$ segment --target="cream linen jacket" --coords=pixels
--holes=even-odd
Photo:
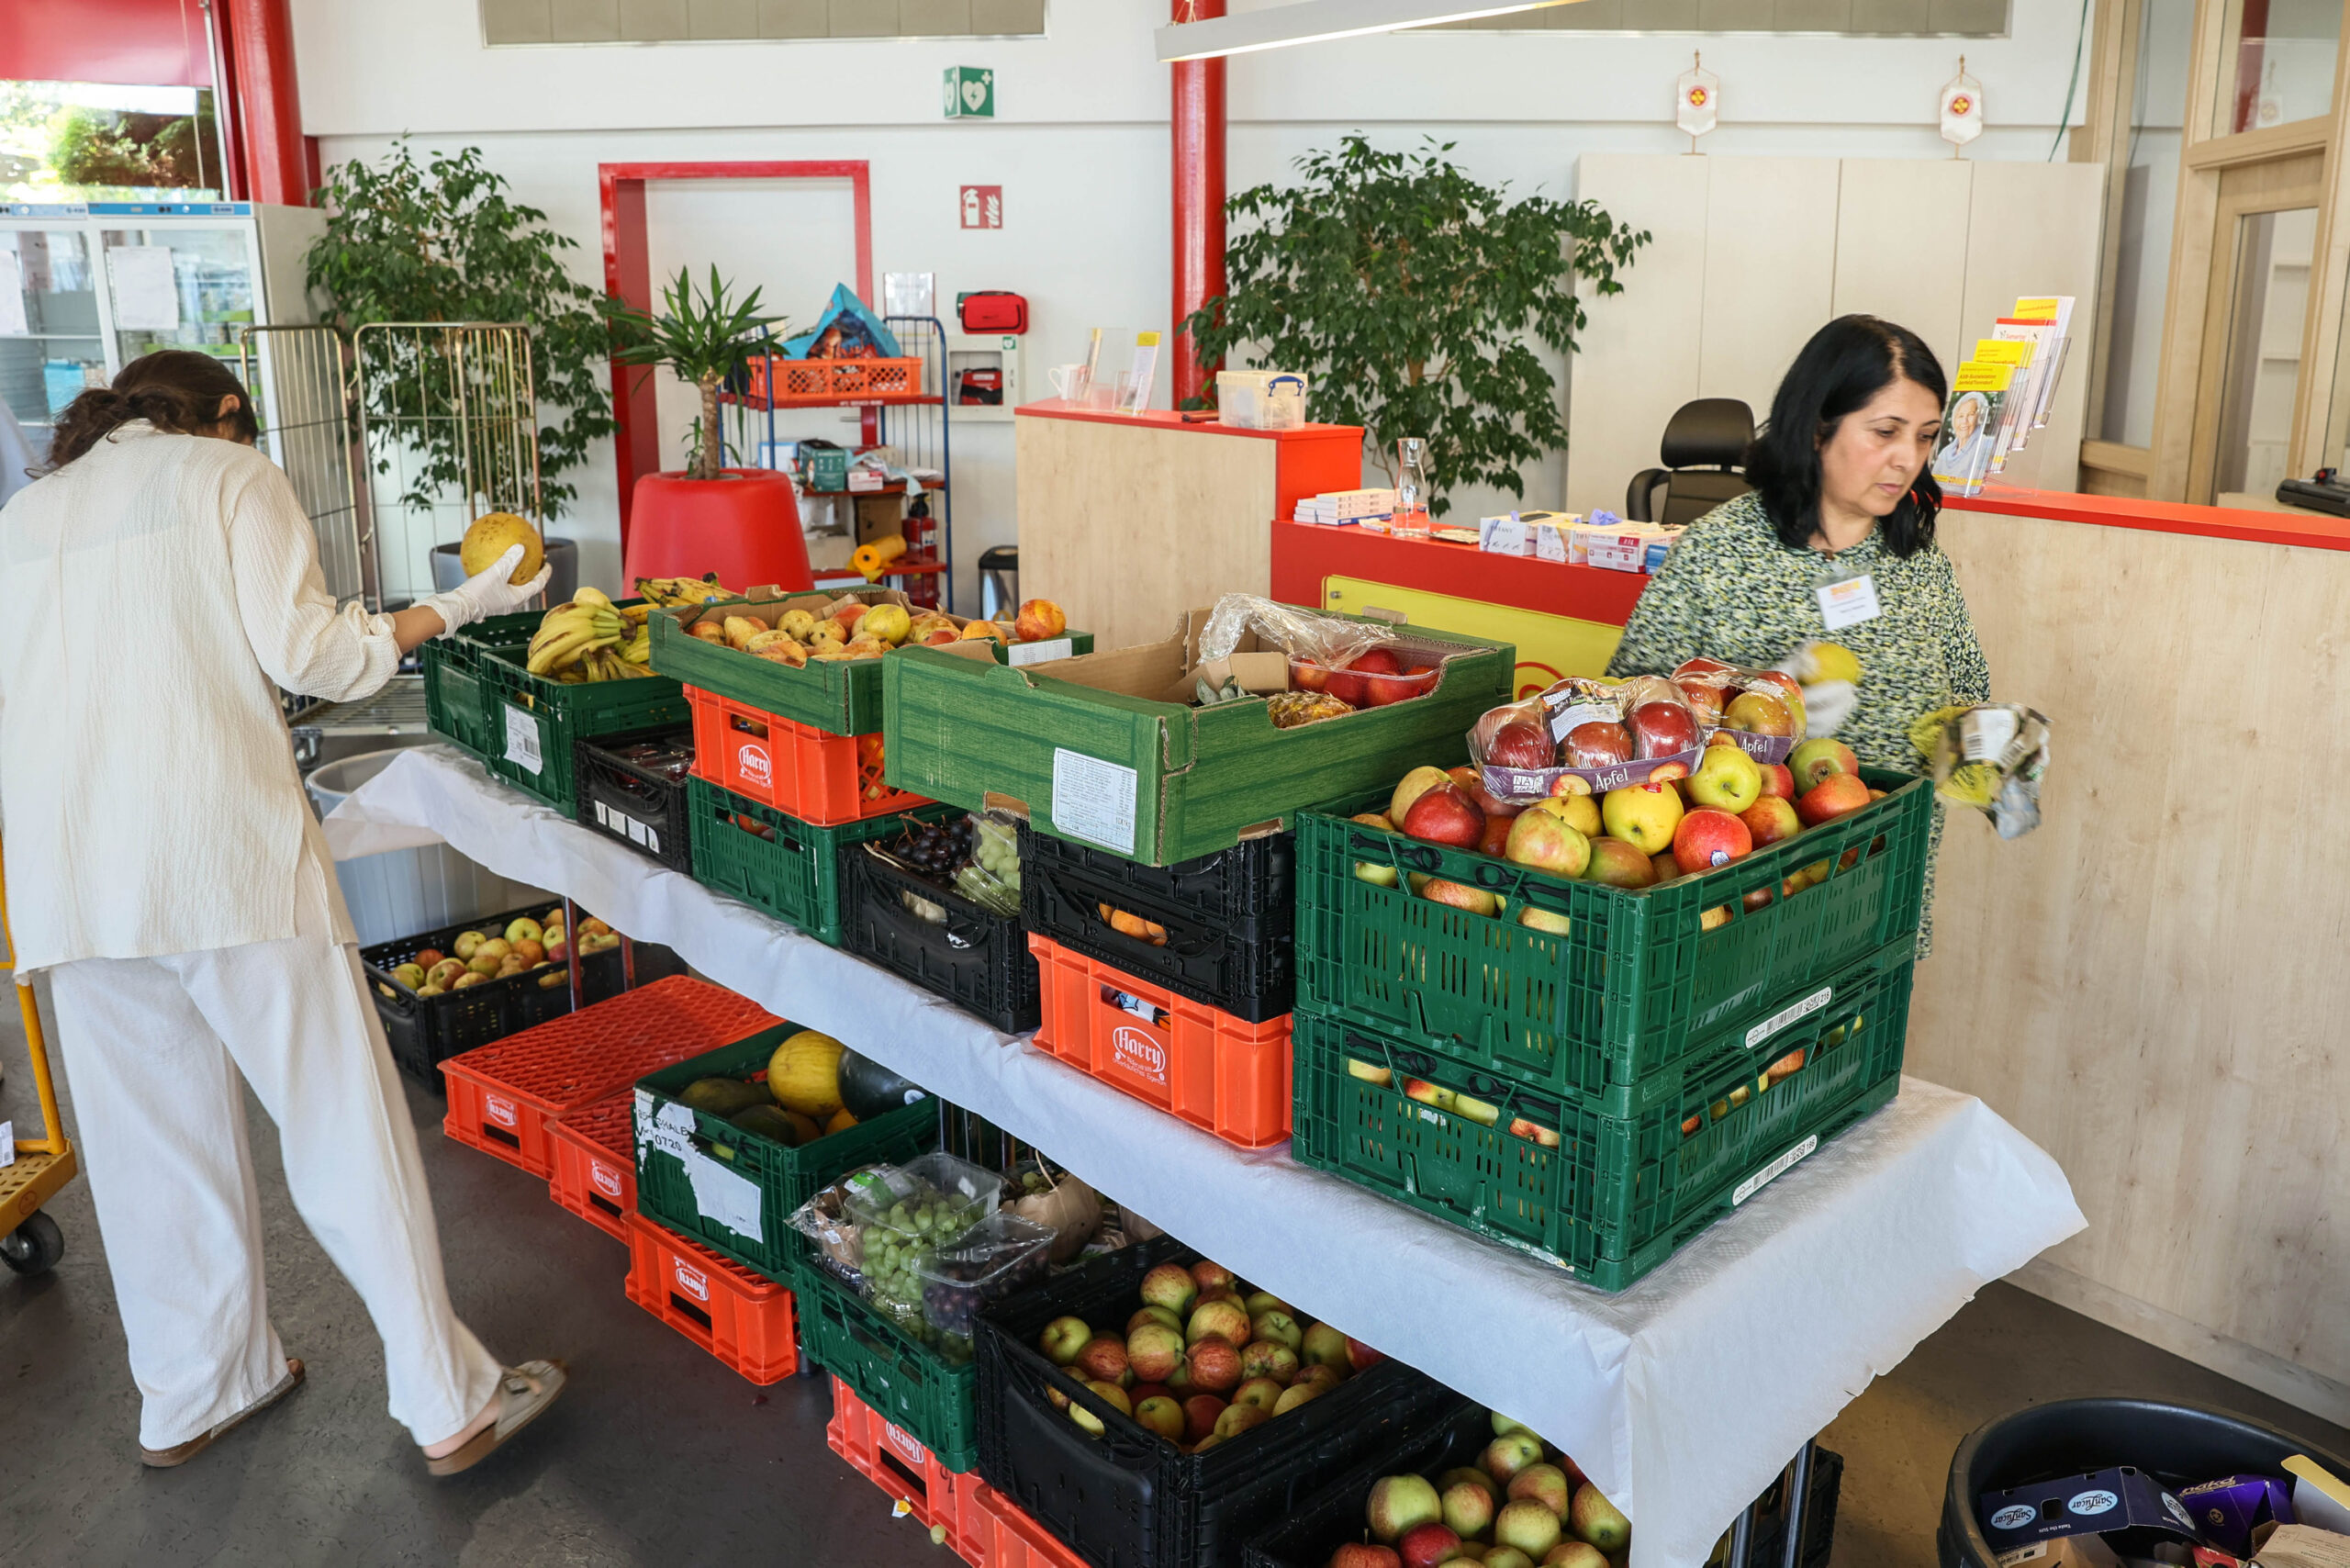
[[[154,957],[293,937],[309,812],[274,686],[335,701],[370,695],[386,684],[399,660],[389,618],[336,607],[324,588],[312,528],[286,476],[258,452],[225,440],[166,433],[136,420],[63,469],[31,485],[0,510],[0,831],[5,830],[8,902],[18,973],[87,958]]]

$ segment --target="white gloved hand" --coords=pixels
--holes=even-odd
[[[519,585],[509,580],[523,556],[524,547],[517,543],[494,564],[453,589],[420,600],[420,607],[433,609],[444,622],[443,635],[453,633],[463,626],[524,609],[543,592],[552,575],[552,567],[544,566],[535,577]]]
[[[1810,651],[1816,644],[1807,642],[1771,667],[1801,682],[1805,711],[1806,731],[1807,738],[1830,738],[1849,721],[1857,703],[1857,688],[1854,682],[1840,680],[1806,681],[1806,678],[1815,668]]]

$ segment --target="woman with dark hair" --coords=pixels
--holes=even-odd
[[[1805,689],[1808,733],[1841,737],[1865,765],[1912,773],[1920,766],[1908,729],[1919,715],[1954,703],[1987,701],[1990,676],[1951,564],[1933,537],[1942,495],[1929,470],[1948,388],[1937,359],[1914,331],[1874,318],[1852,314],[1830,322],[1807,342],[1783,379],[1744,465],[1755,491],[1723,504],[1688,526],[1639,599],[1608,669],[1610,674],[1667,673],[1689,658],[1707,656],[1750,667],[1796,666],[1806,644],[1830,641],[1854,652],[1864,673],[1862,682],[1820,681]],[[1931,951],[1931,865],[1919,952]]]
[[[371,695],[425,639],[530,602],[548,576],[513,583],[520,548],[457,588],[388,617],[337,606],[324,589],[312,528],[285,475],[252,448],[258,427],[245,389],[217,358],[169,349],[133,361],[109,386],[80,394],[56,425],[45,474],[0,510],[0,584],[13,608],[0,619],[0,818],[6,822],[17,972],[49,971],[77,1126],[141,1401],[141,1458],[151,1467],[175,1466],[300,1384],[303,1364],[285,1357],[266,1311],[258,1196],[247,1150],[241,1073],[277,1126],[291,1194],[310,1230],[364,1299],[384,1344],[392,1415],[409,1428],[436,1474],[469,1467],[543,1408],[564,1383],[557,1362],[502,1368],[453,1316],[409,1114],[358,964],[354,933],[294,760],[275,688],[340,701]]]

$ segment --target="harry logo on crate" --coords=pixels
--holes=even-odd
[[[621,1196],[622,1189],[621,1179],[617,1171],[600,1162],[591,1162],[591,1179],[595,1187],[608,1197],[617,1200]]]
[[[1120,1025],[1112,1032],[1113,1064],[1162,1085],[1166,1082],[1167,1060],[1165,1047],[1150,1035],[1131,1025]]]
[[[772,772],[770,757],[766,749],[755,745],[745,743],[738,747],[737,765],[745,781],[764,787],[771,785]]]
[[[922,1445],[896,1425],[884,1421],[882,1425],[887,1441],[905,1457],[909,1462],[919,1469],[927,1465],[930,1456]]]
[[[486,1113],[490,1119],[505,1126],[511,1128],[517,1125],[517,1110],[513,1103],[494,1095],[485,1095],[484,1105]]]
[[[672,1259],[673,1273],[678,1287],[705,1304],[710,1298],[706,1275],[679,1259]]]

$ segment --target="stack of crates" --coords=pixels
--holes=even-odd
[[[1539,1255],[1607,1290],[1630,1285],[1699,1232],[1895,1094],[1902,1062],[1932,806],[1930,780],[1870,773],[1884,795],[1863,809],[1705,874],[1637,890],[1566,879],[1469,851],[1403,838],[1350,819],[1386,806],[1368,798],[1303,814],[1299,830],[1294,1157],[1411,1206]],[[1493,913],[1416,896],[1432,878],[1499,899]]]

